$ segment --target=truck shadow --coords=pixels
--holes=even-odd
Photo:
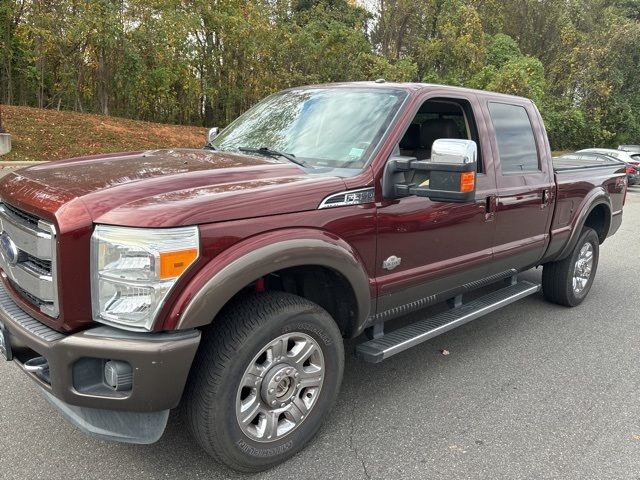
[[[427,424],[431,421],[430,415],[418,414],[405,402],[407,398],[416,398],[416,390],[427,393],[431,384],[443,384],[443,379],[450,378],[452,382],[460,382],[475,358],[492,355],[508,346],[512,349],[522,335],[536,335],[536,328],[544,328],[544,323],[558,321],[541,315],[535,322],[521,321],[522,311],[554,310],[563,308],[546,303],[540,293],[502,310],[453,330],[378,364],[369,364],[356,359],[353,354],[356,345],[364,340],[364,336],[346,341],[345,348],[347,355],[342,390],[334,410],[312,445],[284,464],[262,474],[251,476],[257,478],[294,478],[301,467],[309,471],[316,465],[321,468],[322,458],[337,449],[348,457],[355,430],[367,438],[366,442],[385,442],[384,437],[371,434],[376,428],[367,412],[378,411],[386,405],[407,406],[396,429],[408,428],[420,422]],[[133,457],[130,464],[151,463],[154,471],[179,471],[191,479],[203,473],[208,478],[247,478],[217,463],[196,445],[189,432],[183,408],[172,411],[166,432],[160,441],[154,445],[128,448],[126,455]],[[422,413],[441,407],[444,398],[434,394],[420,397]],[[461,417],[474,408],[472,395],[465,394],[457,398]],[[397,328],[428,314],[428,310],[418,312],[393,322],[392,328]],[[500,392],[508,388],[514,379],[508,373],[493,386],[493,390]],[[522,278],[532,281],[540,281],[540,270],[523,273]],[[453,353],[446,357],[440,352],[446,348]],[[426,438],[431,434],[425,430]],[[428,443],[431,439],[423,438]]]

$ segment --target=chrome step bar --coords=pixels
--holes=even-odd
[[[528,296],[540,291],[542,285],[524,281],[519,281],[501,289],[431,317],[423,319],[377,338],[363,343],[356,347],[356,356],[366,362],[377,363],[423,342]]]

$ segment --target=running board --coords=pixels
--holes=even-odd
[[[457,307],[398,329],[375,339],[362,343],[356,347],[356,356],[366,362],[377,363],[407,349],[512,303],[541,290],[541,285],[525,281],[520,281],[513,284]]]

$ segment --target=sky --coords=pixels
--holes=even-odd
[[[356,0],[356,3],[361,6],[372,12],[374,11],[377,3],[377,0]]]

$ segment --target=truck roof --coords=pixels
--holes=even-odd
[[[344,82],[326,83],[297,87],[293,87],[287,90],[293,90],[317,88],[360,88],[364,87],[369,88],[381,88],[402,90],[411,93],[418,92],[422,90],[433,89],[447,90],[452,92],[471,93],[481,96],[489,96],[493,98],[516,99],[522,102],[524,101],[533,103],[531,99],[525,97],[500,93],[491,91],[481,90],[447,85],[412,82],[389,82],[382,79],[374,81],[364,81]]]

